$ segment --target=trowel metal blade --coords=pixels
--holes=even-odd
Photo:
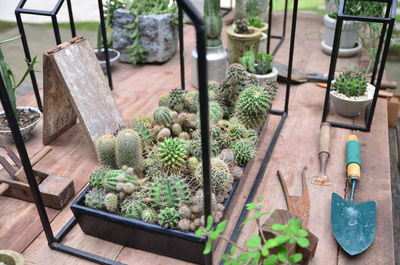
[[[356,255],[362,252],[368,248],[374,240],[375,234],[376,212],[376,203],[373,201],[358,203],[352,206],[345,200],[336,193],[332,193],[331,212],[331,225],[334,236],[341,247],[350,255]]]

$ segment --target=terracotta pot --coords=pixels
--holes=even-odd
[[[249,27],[252,33],[246,34],[240,34],[235,32],[234,27],[230,27],[232,28],[227,29],[227,38],[228,54],[228,58],[229,64],[235,63],[239,63],[239,58],[243,56],[246,51],[250,50],[250,47],[254,47],[255,56],[258,54],[260,38],[261,38],[261,30],[255,28]]]

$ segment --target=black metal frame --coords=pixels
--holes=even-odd
[[[1,73],[0,76],[0,99],[2,104],[25,172],[29,183],[42,225],[45,234],[50,248],[70,255],[100,264],[123,264],[116,261],[112,260],[62,244],[61,241],[71,230],[77,223],[77,219],[73,216],[55,236],[51,227],[38,186],[35,180],[32,166],[14,114],[11,106]],[[203,20],[197,11],[192,5],[189,0],[177,0],[181,21],[184,10],[195,24],[198,56],[199,93],[200,107],[200,118],[201,128],[203,171],[204,194],[205,216],[211,215],[211,196],[210,169],[209,130],[208,94],[207,81],[206,46],[205,25]],[[291,79],[292,60],[293,56],[296,25],[298,0],[294,0],[294,4],[288,70],[288,80],[286,86],[285,101],[284,110],[271,110],[268,114],[282,116],[269,147],[253,185],[247,201],[252,201],[259,185],[281,130],[288,114]],[[231,239],[236,240],[240,229],[240,224],[248,211],[244,207]],[[206,258],[206,264],[212,265],[212,252]],[[181,48],[181,64],[183,61],[183,50]],[[180,42],[183,48],[183,38]],[[180,81],[184,82],[183,77]],[[183,37],[181,33],[179,37]]]
[[[267,43],[267,54],[270,54],[271,38],[274,39],[279,39],[278,43],[272,52],[271,55],[275,55],[277,51],[278,51],[282,44],[285,39],[286,27],[287,14],[288,6],[288,0],[285,0],[285,6],[283,22],[282,35],[271,35],[272,22],[273,4],[273,0],[269,0],[268,20],[268,24]]]
[[[368,132],[370,131],[375,109],[383,75],[391,38],[395,21],[397,4],[397,0],[365,0],[363,1],[376,2],[383,2],[387,3],[385,17],[383,18],[361,16],[347,15],[344,14],[344,10],[347,0],[340,0],[333,45],[333,49],[331,57],[329,74],[328,78],[324,104],[324,108],[322,118],[322,122],[326,122],[329,111],[330,103],[330,93],[331,83],[334,77],[338,54],[343,21],[345,20],[382,23],[382,29],[380,37],[371,79],[371,84],[376,87],[372,103],[366,110],[366,126],[362,126],[350,124],[328,121],[332,126],[346,129],[363,131]],[[379,72],[376,80],[377,71]]]
[[[57,19],[57,15],[63,4],[64,4],[65,0],[58,0],[54,8],[50,11],[24,8],[27,0],[21,0],[18,4],[15,10],[15,14],[18,28],[21,36],[21,39],[25,55],[27,62],[31,62],[31,57],[29,48],[24,27],[22,20],[21,14],[26,14],[43,16],[47,16],[51,17],[52,24],[55,38],[57,45],[61,44],[61,38]],[[108,46],[106,30],[104,18],[104,13],[102,0],[98,0],[99,9],[101,26],[103,41],[104,49],[108,51]],[[30,73],[31,80],[37,103],[39,110],[43,111],[42,103],[39,92],[36,78],[34,70],[31,70]],[[71,33],[72,37],[76,37],[76,32],[71,3],[71,0],[66,0],[68,10]],[[109,84],[110,88],[113,89],[112,78],[110,68],[109,54],[106,51],[105,55],[106,59],[106,65]]]

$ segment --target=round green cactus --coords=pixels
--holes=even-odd
[[[160,108],[162,106],[167,107],[168,105],[168,100],[169,102],[168,98],[168,94],[164,95],[162,95],[159,99],[159,104]]]
[[[186,159],[187,155],[187,151],[184,146],[179,139],[175,138],[167,138],[161,143],[157,149],[157,155],[159,162],[163,168],[169,171],[173,171],[175,172],[180,171]]]
[[[133,127],[138,124],[142,124],[143,125],[147,128],[151,128],[150,127],[152,123],[152,117],[151,117],[147,115],[140,115],[135,118],[134,119],[132,123],[132,127]]]
[[[257,144],[258,140],[258,136],[256,131],[252,129],[248,129],[246,133],[246,137],[244,138],[246,138],[252,142],[254,146]]]
[[[91,208],[102,210],[105,208],[105,204],[104,202],[105,196],[106,194],[104,189],[99,189],[95,188],[91,190],[85,195],[85,205]]]
[[[195,157],[190,157],[187,162],[188,168],[191,173],[194,173],[197,168],[199,164],[199,160]]]
[[[115,148],[116,160],[118,167],[126,166],[136,168],[140,166],[142,161],[142,151],[141,140],[137,132],[131,129],[124,129],[119,132],[116,141]]]
[[[202,145],[201,138],[199,137],[192,140],[191,152],[194,156],[200,160],[202,159]],[[214,139],[211,138],[210,141],[210,152],[212,156],[217,156],[219,152],[219,147],[218,142]]]
[[[89,182],[90,183],[92,187],[97,188],[101,188],[103,185],[104,179],[106,175],[111,169],[107,168],[103,168],[95,171],[90,175]]]
[[[220,159],[216,157],[211,159],[211,184],[213,192],[217,195],[224,195],[228,193],[232,189],[232,185],[233,179],[229,170],[227,163]],[[202,187],[203,185],[203,168],[201,163],[198,167],[195,173],[195,178],[198,184]]]
[[[179,214],[176,209],[172,208],[167,208],[160,210],[160,212],[158,215],[158,221],[159,225],[163,227],[168,229],[172,229],[175,228],[179,221]]]
[[[269,94],[272,101],[275,97],[276,93],[278,89],[278,83],[276,81],[268,80],[264,83],[264,88]]]
[[[178,208],[179,206],[190,202],[190,190],[188,184],[182,179],[178,177],[170,176],[170,177],[158,180],[153,181],[150,185],[149,193],[151,206],[156,209],[159,209],[167,207],[173,207]]]
[[[229,164],[233,164],[235,162],[234,155],[233,151],[230,149],[223,149],[220,154],[219,157],[222,160],[229,165]]]
[[[147,206],[143,198],[143,196],[137,195],[132,195],[134,196],[129,196],[125,198],[123,202],[121,204],[121,214],[126,217],[140,220],[141,219],[143,210],[146,209]]]
[[[236,106],[235,113],[240,122],[244,124],[247,128],[252,129],[257,129],[265,119],[266,115],[270,108],[271,102],[269,94],[263,89],[259,87],[254,86],[246,89],[240,94]]]
[[[183,111],[185,102],[184,101],[184,90],[183,90],[179,88],[175,88],[177,89],[173,89],[169,94],[168,100],[168,104],[169,108],[178,112],[179,112]]]
[[[156,212],[152,209],[150,208],[146,208],[146,209],[142,211],[141,219],[145,222],[150,223],[155,223],[157,218]]]
[[[235,160],[237,163],[243,165],[247,163],[255,157],[255,148],[252,141],[248,139],[242,139],[234,142],[231,146],[232,151],[234,152]]]
[[[151,134],[149,128],[144,125],[145,124],[139,123],[135,123],[132,128],[138,133],[141,139],[142,147],[143,148],[144,148],[149,144],[150,144],[152,139]]]
[[[115,149],[115,138],[111,135],[102,135],[97,139],[95,144],[96,148],[97,156],[100,163],[103,167],[116,168],[117,166],[116,162]]]
[[[338,77],[335,82],[332,82],[332,87],[340,93],[347,96],[348,97],[357,96],[361,96],[365,94],[367,86],[367,82],[363,74],[353,71],[347,71],[340,73]]]
[[[118,192],[124,192],[128,194],[131,194],[137,187],[137,181],[136,177],[132,176],[125,171],[121,170],[110,170],[105,176],[103,182],[103,186],[107,191]]]
[[[118,201],[119,203],[118,195],[114,193],[108,193],[105,195],[104,202],[105,206],[107,210],[108,211],[113,213],[117,213],[118,211]]]
[[[153,119],[156,124],[162,125],[166,125],[170,123],[171,123],[172,119],[171,118],[171,110],[168,108],[163,106],[159,106],[153,113]]]
[[[247,134],[247,130],[245,126],[244,125],[240,123],[233,122],[231,123],[230,123],[227,130],[228,134],[232,141],[234,141],[240,139],[245,138]]]

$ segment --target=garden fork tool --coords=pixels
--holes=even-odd
[[[313,178],[312,183],[312,184],[325,185],[331,185],[331,184],[327,175],[326,174],[326,168],[330,155],[330,130],[331,126],[329,122],[322,122],[320,128],[319,149],[318,156],[320,163],[320,171],[319,175]]]
[[[355,135],[350,135],[347,140],[346,147],[346,161],[347,175],[348,179],[351,183],[351,192],[349,202],[342,198],[337,193],[332,193],[331,212],[331,225],[334,236],[341,247],[350,255],[356,255],[362,252],[368,248],[374,240],[375,234],[376,208],[376,203],[373,201],[358,203],[354,203],[354,195],[356,182],[360,180],[361,159],[360,158],[360,146],[358,139]]]

